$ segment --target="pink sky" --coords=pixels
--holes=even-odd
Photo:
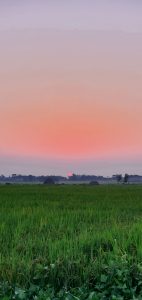
[[[142,6],[137,0],[134,6],[131,1],[118,2],[106,1],[93,1],[84,2],[78,1],[73,1],[71,5],[69,1],[61,1],[60,10],[57,1],[40,1],[26,1],[22,4],[15,0],[11,6],[10,1],[1,1],[0,6],[0,45],[0,107],[0,160],[11,159],[17,157],[15,169],[20,172],[24,171],[23,166],[23,160],[31,158],[36,164],[36,158],[46,162],[46,169],[50,159],[58,161],[74,161],[74,169],[77,168],[77,159],[81,160],[84,165],[87,160],[97,163],[99,173],[98,161],[111,161],[119,168],[118,161],[127,165],[127,170],[133,172],[137,171],[137,161],[141,162],[142,144],[141,134],[142,126],[142,43],[142,24],[140,16],[142,12]],[[52,168],[50,163],[48,172],[66,172],[66,168],[60,166]],[[8,172],[7,164],[3,163],[2,172]],[[43,172],[42,163],[37,166],[38,173]],[[88,170],[85,164],[84,171],[93,172],[88,162]],[[114,171],[111,163],[109,173]],[[82,170],[80,162],[78,171]],[[10,171],[16,171],[11,167]],[[103,172],[101,163],[100,168]]]

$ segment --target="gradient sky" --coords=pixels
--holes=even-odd
[[[0,0],[0,164],[1,168],[0,173],[8,174],[12,173],[61,174],[66,175],[69,171],[79,173],[110,174],[120,172],[142,173],[142,140],[141,136],[142,124],[142,4],[140,0],[133,1],[99,0],[71,0],[26,0],[22,1],[16,0]]]

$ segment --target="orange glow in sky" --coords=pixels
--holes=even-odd
[[[142,153],[142,141],[141,137],[142,121],[142,32],[132,31],[130,19],[127,24],[125,31],[124,17],[122,24],[123,28],[117,29],[119,18],[110,20],[114,23],[114,30],[102,23],[98,21],[97,29],[87,27],[87,21],[77,30],[69,26],[65,27],[66,21],[58,20],[58,11],[56,11],[56,22],[60,23],[60,27],[43,25],[44,11],[40,10],[40,20],[42,26],[36,25],[37,17],[33,12],[33,19],[34,29],[30,21],[30,6],[28,11],[26,5],[23,11],[27,17],[29,28],[23,27],[26,22],[26,17],[18,18],[18,12],[21,8],[17,5],[17,16],[13,17],[14,11],[9,9],[0,3],[4,15],[9,19],[9,24],[3,20],[0,36],[1,45],[0,54],[0,156],[7,155],[47,158],[72,159],[103,159],[119,157],[129,157],[135,158]],[[93,26],[93,16],[89,10],[87,14],[84,6],[84,14],[88,18],[89,26]],[[113,8],[105,12],[110,16],[113,15]],[[92,17],[92,24],[89,20],[89,12]],[[99,13],[101,8],[97,8]]]
[[[108,34],[109,45],[105,44],[107,33],[91,34],[88,38],[88,34],[57,32],[43,34],[38,32],[41,44],[37,45],[37,39],[31,31],[22,34],[16,32],[8,34],[4,38],[6,45],[12,37],[15,43],[8,49],[3,42],[1,65],[1,84],[0,97],[5,100],[1,103],[0,119],[1,141],[1,152],[6,153],[50,157],[103,157],[119,155],[137,155],[142,149],[142,143],[139,136],[142,125],[141,117],[142,105],[141,98],[142,90],[140,78],[141,65],[140,61],[141,53],[137,52],[137,57],[134,57],[135,49],[142,48],[141,43],[137,38],[133,44],[134,37],[128,37],[123,34],[118,35],[115,45],[111,42],[115,38],[114,34]],[[61,45],[57,45],[60,38]],[[127,53],[131,43],[131,49]]]

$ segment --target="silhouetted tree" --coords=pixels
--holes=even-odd
[[[88,184],[93,185],[99,185],[99,182],[97,181],[92,181]]]
[[[129,175],[126,173],[124,176],[124,183],[128,183]]]
[[[55,183],[52,177],[50,177],[46,178],[46,180],[44,182],[45,186],[47,183],[47,185],[51,185],[55,184]]]
[[[120,174],[116,175],[116,179],[118,183],[121,182],[122,178],[122,176],[123,175]]]

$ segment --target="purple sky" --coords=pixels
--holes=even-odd
[[[39,175],[43,174],[44,175],[60,175],[67,176],[68,174],[73,172],[77,174],[91,174],[108,176],[119,173],[123,174],[127,173],[132,174],[142,174],[142,160],[140,156],[136,159],[131,159],[131,162],[128,158],[120,159],[111,159],[103,160],[105,159],[100,160],[84,159],[83,160],[79,159],[43,159],[39,158],[33,159],[33,157],[28,157],[0,156],[1,173],[6,175],[15,174],[32,174]]]
[[[95,0],[49,0],[26,0],[22,1],[16,0],[0,0],[0,29],[7,29],[38,28],[47,28],[66,29],[105,30],[111,30],[115,31],[119,30],[131,32],[142,32],[142,19],[141,15],[142,11],[142,2],[139,0]]]
[[[0,0],[0,92],[0,172],[4,174],[19,173],[50,174],[61,174],[65,175],[69,172],[98,174],[110,175],[117,172],[142,173],[142,144],[141,140],[142,122],[141,114],[142,110],[142,1],[138,0],[52,0]]]

